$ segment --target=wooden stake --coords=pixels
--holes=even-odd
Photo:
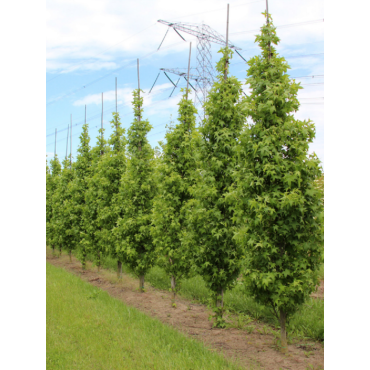
[[[57,133],[57,127],[55,130],[55,144],[54,155],[54,159],[55,161],[56,151],[56,147]]]
[[[140,83],[139,66],[139,59],[137,59],[137,67],[138,83],[138,97],[140,100]],[[139,115],[138,119],[140,123],[141,117],[141,113],[140,111],[141,107],[139,103]]]
[[[117,76],[115,79],[115,91],[116,107],[116,134],[118,130],[117,113],[118,115],[117,104]]]
[[[102,148],[103,144],[103,91],[102,93],[102,109],[101,124],[101,151],[100,153],[102,156],[103,152]]]
[[[72,163],[72,113],[70,116],[70,122],[71,120],[70,124],[71,128],[70,133],[70,167]]]
[[[227,4],[227,19],[226,36],[226,49],[228,49],[228,42],[229,24],[229,4]],[[227,78],[228,70],[228,65],[229,61],[227,60],[225,64],[224,80],[228,79]]]
[[[140,83],[139,66],[139,59],[137,59],[137,66],[138,82],[138,92],[139,104],[138,109],[139,107],[139,113],[138,120],[140,123],[141,119],[141,113],[140,108],[141,110],[140,101]],[[140,152],[142,148],[141,147],[141,140],[139,143],[139,150]]]
[[[267,21],[267,25],[269,25],[269,20],[268,5],[268,0],[266,0],[266,7]],[[268,57],[270,61],[271,55],[271,44],[270,42],[268,43],[269,47],[269,55]]]
[[[67,134],[66,149],[66,155],[65,157],[67,161],[68,155],[68,145],[69,131],[69,124],[67,130]]]

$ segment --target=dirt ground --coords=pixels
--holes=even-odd
[[[318,342],[301,340],[288,346],[288,352],[285,356],[275,348],[273,334],[264,332],[272,330],[266,324],[255,321],[251,323],[256,327],[253,333],[249,334],[245,329],[240,330],[236,328],[218,329],[212,328],[212,324],[208,319],[211,312],[205,305],[197,304],[179,297],[176,298],[176,308],[172,307],[171,293],[153,288],[147,282],[145,285],[146,293],[138,293],[138,281],[131,276],[124,274],[121,282],[119,282],[114,272],[102,269],[99,273],[89,262],[84,272],[81,267],[81,263],[72,256],[72,263],[68,262],[70,257],[65,254],[59,258],[53,257],[51,251],[47,249],[47,261],[56,266],[61,267],[109,293],[113,297],[122,301],[127,305],[134,307],[147,314],[158,319],[162,322],[172,326],[191,337],[196,338],[206,344],[210,350],[222,353],[226,358],[235,360],[247,369],[288,370],[324,369],[324,349],[322,344]],[[323,300],[324,287],[323,281],[317,292],[312,295]],[[236,317],[231,315],[227,320],[236,322]]]

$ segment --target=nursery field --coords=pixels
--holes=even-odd
[[[209,318],[212,310],[200,301],[207,301],[207,293],[198,276],[188,282],[184,282],[181,295],[176,299],[176,307],[172,306],[171,294],[161,282],[161,272],[155,269],[146,277],[153,281],[146,289],[145,293],[138,292],[138,280],[125,270],[122,281],[118,280],[115,272],[106,267],[97,272],[97,268],[88,261],[86,270],[82,270],[80,262],[74,256],[70,264],[68,256],[64,254],[59,258],[52,256],[51,250],[47,248],[47,260],[54,265],[64,268],[72,274],[47,264],[47,360],[48,368],[58,369],[67,368],[85,369],[104,368],[140,369],[146,367],[150,369],[219,369],[238,368],[276,370],[288,368],[300,370],[323,368],[324,349],[322,343],[300,335],[296,336],[288,335],[288,355],[281,353],[276,346],[278,334],[276,328],[258,307],[254,307],[255,317],[244,313],[228,313],[226,320],[228,326],[224,329],[213,328]],[[321,298],[311,299],[311,307],[307,307],[299,319],[309,321],[304,315],[317,311],[323,302]],[[232,306],[233,298],[236,302],[238,294],[232,291],[226,300]],[[245,297],[239,297],[247,309],[253,307]],[[185,339],[184,334],[194,340]],[[313,322],[319,318],[310,317]],[[316,295],[322,295],[319,289]],[[225,357],[216,356],[216,352]],[[162,286],[156,289],[153,285]],[[225,363],[224,357],[230,361]]]
[[[48,367],[55,369],[119,369],[198,369],[237,368],[274,370],[287,369],[303,370],[323,368],[324,316],[324,180],[321,162],[315,153],[308,153],[316,134],[315,122],[294,118],[300,104],[297,95],[301,86],[286,72],[291,68],[273,46],[280,42],[268,12],[263,14],[266,20],[256,38],[262,54],[249,59],[246,82],[251,88],[247,96],[243,90],[243,82],[228,74],[233,52],[226,44],[216,65],[218,74],[204,102],[204,117],[197,123],[198,112],[186,88],[178,105],[177,123],[169,126],[164,139],[155,149],[149,144],[148,135],[153,127],[143,113],[144,99],[140,85],[132,93],[134,118],[128,130],[124,129],[118,112],[113,113],[110,138],[105,137],[102,125],[95,147],[91,141],[88,122],[83,125],[76,158],[66,155],[61,164],[56,153],[46,166],[46,233],[47,261],[65,271],[48,266]]]

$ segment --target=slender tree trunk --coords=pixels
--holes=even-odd
[[[97,258],[97,262],[98,272],[100,271],[101,261],[101,253],[99,250]]]
[[[287,351],[287,344],[286,325],[286,317],[287,317],[286,313],[282,310],[280,310],[280,317],[281,343],[281,351],[284,353],[288,352]]]
[[[117,262],[117,278],[120,280],[122,280],[122,263],[119,259]]]
[[[139,288],[140,292],[143,292],[144,290],[144,275],[140,275],[139,278]]]
[[[85,270],[86,268],[86,252],[84,249],[82,252],[82,257],[81,261],[82,265],[82,269]]]
[[[55,247],[56,246],[52,245],[52,254],[54,258],[55,256]]]
[[[71,250],[69,251],[70,263],[72,263],[72,254]]]
[[[176,296],[176,279],[174,275],[172,275],[171,278],[171,288],[173,295],[173,300],[175,300]]]
[[[221,296],[221,299],[217,298],[216,301],[216,307],[222,307],[223,309],[224,303],[224,292],[223,288],[220,288],[220,289],[218,293],[219,296]]]
[[[60,245],[59,250],[59,258],[62,254],[62,248]]]

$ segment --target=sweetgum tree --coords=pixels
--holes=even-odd
[[[236,240],[246,248],[248,264],[244,272],[246,289],[258,302],[271,307],[280,323],[282,350],[287,350],[286,321],[306,299],[314,289],[317,282],[316,271],[322,260],[323,236],[323,214],[322,193],[314,181],[321,175],[320,162],[316,155],[308,155],[309,145],[315,137],[315,127],[311,121],[298,121],[293,115],[299,108],[297,93],[300,86],[286,74],[289,66],[283,57],[279,57],[273,45],[277,45],[279,41],[272,21],[261,28],[261,34],[255,37],[262,51],[262,55],[250,58],[247,81],[252,91],[247,100],[248,114],[252,121],[241,137],[239,168],[235,175],[237,189],[232,193],[235,203],[235,218],[241,227],[236,234]]]
[[[97,138],[97,145],[91,149],[91,174],[89,178],[87,178],[87,190],[85,194],[85,205],[83,213],[84,230],[81,235],[81,243],[84,243],[86,248],[93,256],[94,262],[98,268],[98,272],[100,270],[101,262],[103,256],[104,250],[103,246],[99,237],[99,234],[101,227],[98,214],[100,203],[102,202],[101,195],[99,191],[101,178],[100,180],[98,169],[103,157],[109,154],[110,148],[104,138],[104,127],[98,130],[100,134]]]
[[[98,245],[101,251],[117,260],[117,273],[119,278],[122,278],[122,254],[117,251],[117,246],[116,239],[112,232],[117,222],[118,218],[123,216],[123,211],[120,206],[120,203],[116,199],[119,192],[120,181],[126,169],[126,155],[125,151],[126,139],[124,135],[126,130],[121,127],[120,117],[118,113],[113,113],[113,117],[111,124],[114,129],[110,137],[109,142],[111,150],[104,155],[96,171],[96,183],[98,191],[98,200],[97,204],[98,214],[97,220],[98,226],[97,236],[98,238]]]
[[[71,184],[72,203],[71,212],[73,215],[73,223],[74,221],[73,229],[71,230],[77,246],[77,256],[81,262],[83,270],[86,268],[87,247],[86,242],[82,237],[86,232],[84,218],[84,209],[86,205],[85,200],[85,194],[88,188],[88,179],[91,175],[91,171],[92,155],[90,145],[90,138],[88,132],[88,124],[84,124],[82,127],[82,132],[80,136],[80,144],[77,151],[78,151],[77,159],[74,166],[75,176]]]
[[[176,293],[176,282],[188,275],[191,265],[188,253],[181,243],[185,225],[185,205],[191,198],[189,189],[193,183],[192,174],[195,169],[195,162],[193,154],[194,148],[194,137],[197,133],[195,126],[197,112],[191,100],[187,99],[186,92],[179,103],[179,111],[178,124],[166,134],[166,143],[163,147],[163,151],[156,172],[156,181],[158,185],[158,192],[154,201],[153,212],[153,226],[151,231],[159,258],[159,262],[171,279],[171,288],[175,299]]]
[[[154,152],[149,143],[146,136],[152,127],[147,120],[142,120],[142,108],[143,100],[140,96],[140,90],[135,90],[133,94],[134,97],[133,102],[135,118],[128,131],[128,153],[129,159],[126,170],[122,177],[119,195],[116,199],[116,205],[121,207],[122,217],[117,221],[117,226],[114,230],[116,238],[116,252],[120,254],[127,264],[139,277],[140,282],[139,289],[143,292],[144,286],[144,275],[153,264],[154,258],[154,246],[150,232],[152,206],[155,193],[155,184],[153,176],[154,164]]]
[[[188,225],[186,238],[189,249],[193,251],[194,262],[198,268],[201,275],[215,296],[218,309],[216,309],[217,326],[224,326],[223,317],[223,295],[226,289],[233,285],[240,272],[240,261],[243,251],[233,238],[235,228],[231,221],[235,210],[227,203],[225,196],[233,181],[231,176],[235,165],[234,149],[236,145],[245,120],[245,109],[241,98],[242,88],[241,83],[234,77],[226,75],[227,68],[232,52],[229,48],[221,49],[222,57],[217,64],[219,75],[210,92],[205,107],[206,118],[200,128],[201,139],[196,153],[198,164],[197,184],[192,187],[191,192],[193,199],[189,203],[190,209],[187,213]]]
[[[72,211],[73,207],[73,203],[71,193],[71,186],[74,176],[74,172],[70,165],[70,161],[66,158],[63,162],[63,169],[55,192],[53,196],[53,202],[55,206],[54,211],[54,219],[56,238],[59,246],[68,252],[71,262],[71,253],[76,247],[76,241],[74,237],[75,217]]]
[[[58,183],[61,171],[61,165],[57,156],[57,154],[54,159],[50,160],[50,170],[47,165],[46,178],[46,239],[47,245],[51,246],[53,251],[53,256],[55,252],[55,246],[58,246],[58,242],[56,232],[56,223],[54,215],[56,207],[53,198],[54,195],[58,186]]]

